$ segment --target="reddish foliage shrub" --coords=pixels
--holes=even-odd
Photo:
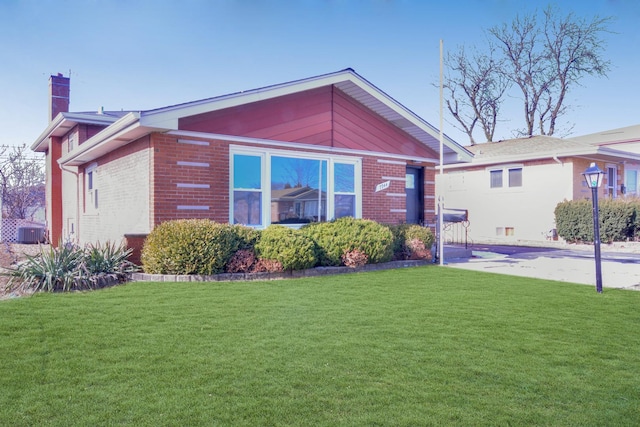
[[[254,264],[253,272],[280,272],[284,271],[282,264],[278,261],[274,260],[260,259]]]
[[[406,245],[407,255],[407,259],[414,260],[422,260],[431,258],[431,253],[430,249],[428,249],[423,241],[417,238],[413,238],[408,241]]]
[[[341,258],[344,265],[351,268],[361,267],[367,264],[368,260],[368,256],[363,252],[357,249],[355,249],[350,251],[346,251]]]
[[[249,249],[241,249],[236,252],[231,258],[226,267],[226,272],[231,273],[244,273],[252,271],[253,266],[256,262],[256,258],[254,252]]]

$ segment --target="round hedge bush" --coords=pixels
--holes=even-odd
[[[265,229],[261,233],[259,241],[256,245],[256,252],[261,259],[266,260],[271,260],[280,262],[284,270],[300,270],[314,267],[316,263],[316,259],[315,246],[312,240],[298,230],[293,229],[280,225],[271,225]]]
[[[378,263],[390,261],[393,255],[393,237],[389,228],[370,220],[362,219],[355,219],[351,217],[345,217],[329,222],[315,223],[302,227],[301,231],[311,238],[317,245],[319,264],[325,266],[338,266],[342,264],[342,258],[344,254],[356,250],[366,254],[369,263]]]
[[[184,219],[163,222],[155,227],[146,239],[142,250],[141,259],[144,271],[151,274],[193,274],[210,275],[224,272],[225,266],[237,250],[251,247],[258,238],[257,232],[247,227],[218,223],[204,219]]]
[[[393,236],[394,241],[393,246],[393,257],[400,260],[409,259],[425,259],[429,257],[431,249],[435,241],[435,237],[430,228],[421,226],[416,224],[402,224],[398,225],[389,226]]]

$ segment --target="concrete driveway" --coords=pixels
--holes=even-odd
[[[484,245],[471,245],[472,258],[453,258],[447,259],[445,250],[445,262],[449,267],[561,281],[595,286],[595,263],[593,246],[587,246],[565,245],[551,248],[516,246]],[[623,246],[614,246],[602,245],[601,250],[603,287],[623,289],[640,290],[640,246],[627,245]]]

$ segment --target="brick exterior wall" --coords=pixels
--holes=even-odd
[[[154,207],[151,212],[151,223],[157,224],[168,220],[184,218],[205,218],[220,222],[229,222],[230,196],[229,167],[230,155],[229,142],[203,138],[183,138],[175,135],[153,134],[151,140],[153,154],[151,162],[153,173],[151,177],[150,197]],[[407,162],[396,159],[389,159],[370,156],[360,156],[362,160],[362,216],[383,223],[396,224],[406,222],[405,178]],[[435,170],[432,166],[424,169],[424,217],[429,218],[435,214],[435,185],[434,178]],[[375,191],[376,185],[386,181],[391,181],[390,187],[380,192]],[[266,149],[283,149],[279,147],[262,146]],[[239,143],[233,145],[251,145]],[[309,152],[318,153],[317,149]],[[306,152],[299,148],[298,152]]]
[[[82,244],[90,242],[103,242],[107,240],[118,243],[122,241],[125,234],[144,234],[149,233],[152,227],[150,219],[150,184],[151,168],[150,141],[149,137],[144,137],[100,158],[95,162],[97,166],[94,179],[95,187],[98,191],[98,208],[93,210],[88,207],[86,180],[86,169],[89,165],[82,166],[78,174],[79,192],[78,209],[80,213],[78,228],[79,236],[78,243]]]

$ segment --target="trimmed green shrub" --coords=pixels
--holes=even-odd
[[[631,233],[632,239],[636,241],[640,240],[640,199],[634,198],[629,200],[629,204],[630,204],[633,210],[632,221],[632,229]]]
[[[390,261],[393,255],[393,237],[389,228],[370,220],[360,219],[355,219],[351,217],[344,217],[330,222],[314,223],[302,227],[301,231],[311,238],[317,246],[319,264],[323,266],[338,266],[342,264],[342,255],[357,249],[367,255],[368,263],[378,263]]]
[[[261,259],[274,261],[278,261],[284,270],[300,270],[313,267],[316,263],[315,245],[311,239],[298,230],[279,225],[271,225],[262,231],[259,241],[256,245],[256,252]]]
[[[568,242],[582,242],[593,241],[593,228],[592,205],[590,200],[583,199],[574,201],[563,201],[557,205],[554,212],[555,216],[555,222],[558,236],[564,239]]]
[[[616,241],[624,241],[633,237],[635,213],[634,208],[626,199],[605,199],[599,201],[599,212],[601,241],[609,243]]]
[[[184,219],[167,221],[156,226],[146,239],[142,250],[141,259],[145,272],[152,274],[193,274],[210,275],[224,272],[225,266],[237,250],[249,248],[257,239],[255,231],[242,226],[218,223],[204,219]]]
[[[435,237],[430,228],[421,226],[416,224],[401,224],[399,225],[390,225],[389,228],[393,235],[393,258],[398,260],[415,259],[429,259],[431,256],[431,249],[435,241]]]
[[[638,211],[640,204],[637,200],[603,198],[599,201],[598,212],[600,223],[600,241],[607,243],[618,241],[623,241],[636,238],[640,225],[638,221]],[[573,201],[563,201],[557,205],[554,212],[557,231],[559,236],[569,242],[593,242],[593,209],[591,200],[584,199]]]

